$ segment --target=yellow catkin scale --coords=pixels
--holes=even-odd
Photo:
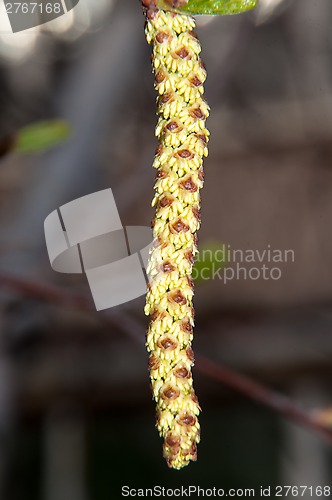
[[[193,336],[194,314],[192,302],[193,296],[193,284],[190,278],[197,248],[196,233],[200,225],[200,199],[199,192],[203,185],[203,156],[207,156],[207,145],[209,133],[204,124],[210,109],[202,96],[206,72],[200,58],[201,46],[193,30],[196,21],[190,16],[157,10],[148,16],[146,27],[146,39],[153,47],[153,65],[159,118],[155,133],[159,141],[153,165],[157,170],[154,198],[152,204],[157,209],[153,223],[154,243],[148,267],[149,287],[146,300],[145,313],[150,316],[146,345],[150,353],[149,364],[153,395],[157,405],[157,427],[164,440],[164,455],[170,467],[178,470],[197,458],[197,444],[201,438],[198,417],[200,409],[194,390],[191,370],[194,360],[191,344]]]

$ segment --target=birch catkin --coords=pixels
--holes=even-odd
[[[209,113],[209,107],[202,97],[206,72],[199,56],[201,49],[199,41],[193,31],[195,24],[193,17],[157,10],[147,16],[146,35],[148,43],[153,45],[153,67],[155,75],[155,87],[159,94],[157,100],[159,117],[156,132],[159,142],[153,165],[157,170],[155,194],[152,204],[157,209],[153,223],[154,243],[148,267],[149,287],[147,295],[145,313],[151,317],[147,337],[147,348],[150,353],[149,364],[153,395],[157,405],[157,427],[164,440],[164,455],[170,468],[180,469],[197,457],[197,444],[201,438],[198,417],[200,408],[194,390],[191,370],[194,360],[191,344],[193,336],[194,314],[192,302],[193,296],[193,284],[190,276],[197,248],[196,233],[200,225],[200,200],[199,191],[203,184],[203,156],[207,156],[207,145],[209,133],[205,127],[205,121]]]

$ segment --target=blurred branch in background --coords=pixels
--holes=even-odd
[[[320,433],[328,442],[332,445],[332,431],[321,416],[307,413],[301,409],[289,399],[275,392],[262,384],[256,382],[246,376],[242,375],[231,369],[218,364],[203,356],[196,356],[197,370],[206,376],[213,379],[251,399],[263,405],[300,424]],[[93,306],[86,296],[66,292],[66,290],[43,284],[19,279],[12,276],[0,274],[0,284],[25,295],[49,302],[73,307],[83,311],[93,312]],[[118,329],[137,342],[142,345],[144,327],[139,321],[131,323],[127,329],[126,320],[110,311],[109,313],[101,315],[101,320]]]

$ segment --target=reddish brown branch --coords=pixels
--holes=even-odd
[[[332,432],[328,426],[320,422],[318,418],[304,411],[288,398],[253,380],[231,369],[216,363],[202,356],[197,356],[196,361],[197,370],[201,373],[213,379],[255,401],[271,409],[301,425],[320,433],[328,442],[332,443]],[[11,276],[0,274],[0,285],[18,292],[29,297],[33,297],[48,302],[76,308],[88,312],[94,312],[92,302],[84,295],[70,293],[61,288],[33,282]],[[102,320],[107,322],[122,329],[132,338],[134,330],[137,331],[137,324],[134,329],[132,322],[129,324],[111,317],[102,315]],[[135,340],[141,341],[141,338],[135,335]]]
[[[200,356],[197,359],[197,369],[203,374],[211,378],[220,382],[224,385],[267,407],[296,422],[297,423],[317,431],[327,439],[332,444],[332,431],[326,426],[319,422],[317,418],[304,411],[288,398],[253,380],[248,377],[214,362],[207,358]]]
[[[8,275],[0,274],[0,286],[2,286],[15,291],[26,296],[57,304],[65,305],[87,311],[94,311],[92,303],[86,296],[75,293],[75,294],[68,292],[62,288],[48,285],[42,283],[38,283]]]

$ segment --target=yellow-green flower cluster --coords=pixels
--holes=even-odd
[[[147,42],[153,44],[153,64],[159,116],[156,132],[159,142],[153,165],[158,171],[155,186],[155,196],[152,203],[156,208],[156,215],[153,222],[154,244],[148,267],[149,283],[145,311],[151,317],[147,337],[147,347],[150,354],[149,362],[153,394],[157,404],[157,427],[164,440],[164,455],[170,467],[179,469],[196,459],[200,428],[198,423],[199,405],[194,391],[191,370],[194,360],[191,344],[193,336],[194,314],[192,303],[193,295],[193,284],[190,277],[197,248],[196,233],[200,225],[200,200],[199,191],[203,184],[203,156],[207,155],[208,132],[205,126],[205,121],[209,113],[209,107],[202,97],[206,72],[199,56],[201,49],[199,41],[193,31],[195,24],[193,17],[155,10],[148,18],[146,29]]]

